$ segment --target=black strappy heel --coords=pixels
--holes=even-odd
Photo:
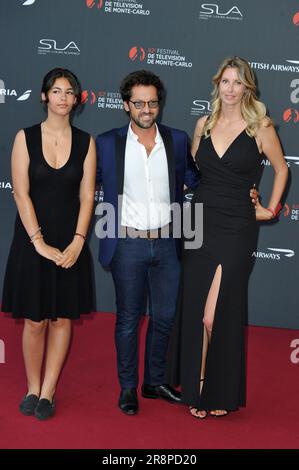
[[[205,419],[208,415],[208,411],[204,409],[200,409],[195,406],[189,406],[189,409],[190,413],[194,418],[199,419]],[[205,415],[201,416],[196,413],[199,413],[204,411]],[[205,379],[200,379],[200,382],[203,382],[204,380]],[[195,410],[195,414],[191,412],[194,410]]]

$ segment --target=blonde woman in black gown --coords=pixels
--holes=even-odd
[[[71,320],[79,318],[81,313],[88,313],[93,310],[92,264],[90,252],[85,240],[93,210],[95,179],[95,144],[89,134],[70,125],[70,113],[81,101],[81,88],[76,76],[68,70],[57,68],[50,71],[43,80],[41,98],[47,110],[46,121],[19,131],[16,136],[12,153],[12,175],[14,196],[18,211],[13,239],[7,265],[3,291],[2,308],[4,312],[12,312],[13,318],[25,318],[23,334],[23,352],[27,378],[28,391],[20,405],[20,411],[26,415],[33,415],[42,420],[53,416],[55,409],[54,396],[58,379],[68,350],[71,332]],[[41,373],[45,347],[46,351],[44,377],[41,381]],[[46,344],[46,329],[48,333]]]
[[[288,171],[279,141],[271,121],[266,115],[265,107],[256,97],[256,89],[253,72],[246,61],[237,57],[225,59],[213,80],[214,86],[211,115],[198,120],[194,134],[192,152],[201,173],[201,182],[194,195],[191,206],[193,211],[196,203],[203,203],[203,243],[200,249],[188,249],[184,250],[182,276],[175,323],[170,342],[167,382],[182,386],[182,400],[189,405],[191,414],[197,418],[204,418],[209,414],[216,417],[225,416],[229,411],[245,405],[245,377],[244,330],[246,318],[248,281],[252,265],[252,254],[256,247],[257,240],[258,220],[267,221],[277,216],[280,200],[286,184]],[[248,198],[249,189],[259,180],[262,159],[265,154],[274,168],[274,183],[267,209],[258,202],[255,207]]]

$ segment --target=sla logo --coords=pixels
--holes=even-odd
[[[21,0],[23,6],[29,6],[35,3],[35,0]]]
[[[97,8],[101,9],[103,6],[103,0],[96,0],[98,1],[90,0],[86,0],[86,4],[88,8],[94,8],[92,7],[97,6]]]
[[[231,7],[228,11],[220,11],[219,5],[217,4],[213,4],[205,3],[201,5],[202,9],[199,14],[199,18],[202,19],[216,18],[220,19],[228,19],[243,20],[243,16],[241,12],[237,6],[235,6]]]
[[[52,53],[59,54],[78,55],[80,54],[80,50],[74,41],[71,41],[63,47],[58,47],[57,45],[57,41],[53,39],[40,39],[38,49],[38,54],[43,54]]]
[[[132,61],[136,61],[134,60],[138,59],[141,61],[143,61],[145,58],[145,51],[142,47],[138,46],[134,46],[130,49],[129,53],[129,57]]]
[[[298,12],[294,14],[293,19],[293,23],[296,27],[297,26],[299,25],[299,12]]]
[[[191,115],[197,116],[202,115],[209,114],[211,111],[210,102],[206,100],[202,100],[196,99],[197,100],[193,100],[193,105],[191,108]]]

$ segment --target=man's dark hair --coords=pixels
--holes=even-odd
[[[120,91],[123,101],[129,101],[132,95],[132,87],[140,85],[149,86],[153,86],[156,88],[159,102],[161,101],[163,96],[164,90],[164,86],[162,82],[158,76],[151,72],[146,70],[138,70],[127,75],[122,81],[120,87]]]

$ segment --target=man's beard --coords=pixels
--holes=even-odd
[[[131,118],[135,124],[139,127],[143,129],[147,129],[152,127],[155,123],[156,121],[156,117],[152,114],[146,114],[146,115],[151,117],[151,119],[145,122],[143,122],[138,118],[132,117],[131,115]]]

